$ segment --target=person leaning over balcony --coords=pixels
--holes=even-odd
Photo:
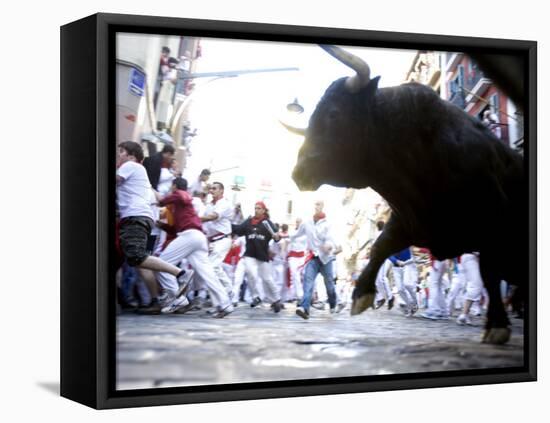
[[[145,169],[141,164],[143,157],[143,151],[140,145],[132,141],[119,143],[118,150],[116,178],[117,188],[117,202],[120,214],[119,233],[120,247],[129,265],[138,268],[143,277],[151,285],[155,284],[152,274],[143,271],[147,270],[167,273],[175,277],[182,284],[186,283],[185,271],[156,257],[150,255],[147,249],[148,239],[154,224],[154,217],[150,202],[150,195],[151,187]],[[166,291],[161,295],[152,298],[159,303],[163,312],[174,312],[183,300],[177,298],[176,292]]]

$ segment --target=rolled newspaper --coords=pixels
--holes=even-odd
[[[268,222],[267,220],[263,220],[262,223],[270,233],[273,236],[277,235],[276,234],[273,230],[271,226]]]

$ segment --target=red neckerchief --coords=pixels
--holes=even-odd
[[[313,217],[315,223],[316,223],[320,220],[326,218],[326,214],[323,212],[319,212],[321,213],[315,213]]]
[[[252,217],[251,222],[252,225],[256,225],[260,223],[264,220],[268,218],[267,217],[265,214],[260,218]]]

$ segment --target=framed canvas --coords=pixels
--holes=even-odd
[[[61,27],[61,395],[97,409],[528,381],[536,381],[536,41],[526,41],[106,14],[97,14]]]

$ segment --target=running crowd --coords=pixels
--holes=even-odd
[[[212,317],[222,318],[233,312],[240,302],[255,308],[268,303],[273,313],[278,313],[288,304],[294,303],[296,316],[308,320],[312,309],[322,310],[328,302],[330,314],[340,313],[349,302],[354,284],[361,270],[368,262],[368,252],[348,278],[337,279],[336,256],[342,252],[324,212],[324,202],[316,201],[313,206],[313,216],[303,220],[297,218],[292,233],[287,224],[275,224],[270,218],[268,207],[262,200],[254,203],[254,214],[245,219],[239,203],[234,207],[224,195],[224,184],[216,181],[209,183],[210,171],[205,168],[191,184],[176,171],[174,147],[166,144],[162,151],[145,159],[141,145],[127,140],[118,146],[117,173],[117,235],[116,242],[119,270],[118,301],[121,308],[131,308],[142,314],[181,314],[194,310],[205,309]],[[471,315],[481,315],[486,310],[487,298],[479,272],[479,260],[475,254],[466,254],[452,261],[431,260],[427,278],[419,270],[419,255],[429,256],[429,252],[410,247],[389,258],[380,269],[376,282],[377,289],[376,308],[386,305],[390,310],[396,303],[405,316],[412,316],[422,308],[421,316],[430,319],[448,319],[458,311],[457,324],[472,324]],[[376,224],[380,234],[384,224],[381,220]],[[504,284],[502,296],[507,297],[508,289]]]

